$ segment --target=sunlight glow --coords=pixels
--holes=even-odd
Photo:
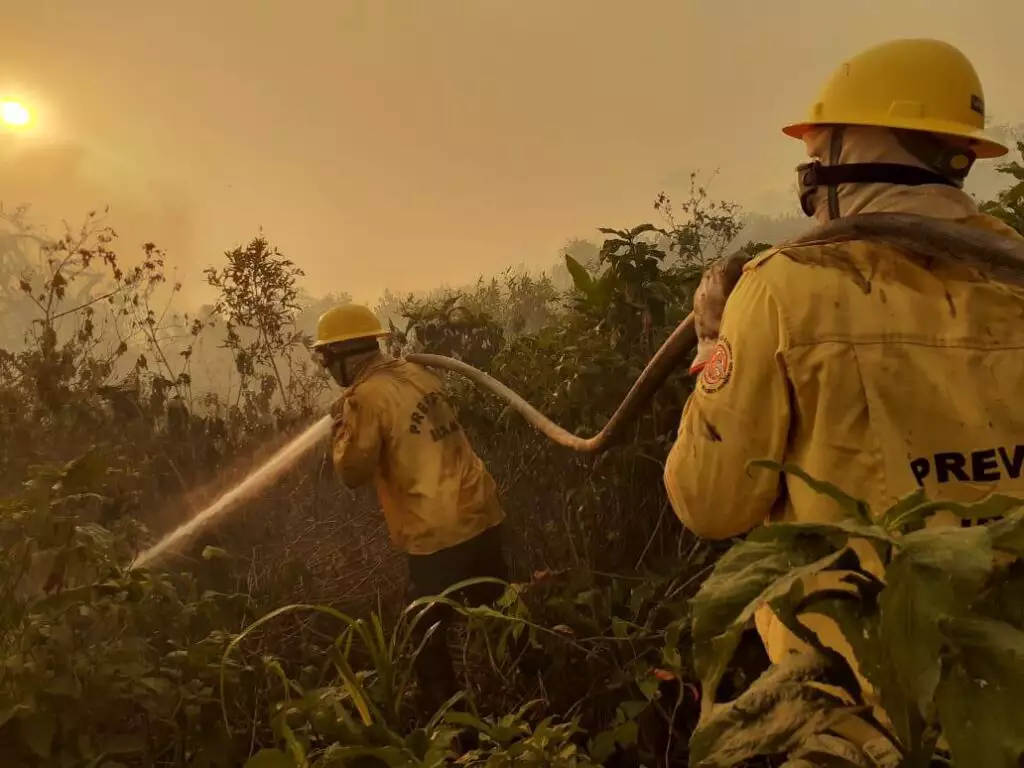
[[[31,116],[27,108],[17,101],[9,101],[5,100],[0,102],[0,121],[7,125],[20,127],[26,125],[30,122]]]

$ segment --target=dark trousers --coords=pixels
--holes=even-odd
[[[502,547],[503,526],[499,524],[463,543],[429,555],[408,555],[410,600],[426,596],[436,596],[452,585],[471,578],[490,577],[508,581],[508,569]],[[433,709],[438,708],[458,691],[459,687],[447,641],[447,629],[457,616],[449,606],[433,605],[418,620],[414,637],[417,648],[425,632],[435,623],[442,622],[428,640],[415,660],[414,669],[424,704]],[[471,605],[493,604],[503,594],[504,588],[497,584],[486,583],[472,585],[448,596]]]

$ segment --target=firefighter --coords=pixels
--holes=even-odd
[[[710,539],[735,538],[768,521],[830,521],[840,519],[839,508],[803,483],[746,464],[758,458],[789,462],[868,501],[872,510],[884,510],[906,493],[922,487],[931,498],[973,502],[992,492],[1024,495],[1024,413],[1017,404],[1024,367],[1024,289],[981,279],[968,268],[935,261],[930,265],[884,244],[856,242],[771,249],[746,262],[738,281],[728,281],[729,268],[709,271],[694,303],[700,347],[692,369],[698,376],[663,473],[667,492],[678,518],[697,535]],[[803,141],[810,161],[798,167],[799,201],[804,214],[821,222],[868,212],[899,212],[951,220],[1020,240],[1014,229],[980,211],[962,186],[975,161],[1002,156],[1009,150],[984,132],[985,102],[979,77],[969,60],[955,47],[937,40],[903,38],[870,48],[842,64],[825,85],[805,120],[783,127],[784,134]],[[851,765],[889,765],[896,754],[890,742],[856,717],[823,735]],[[811,651],[766,608],[755,617],[772,664]],[[819,615],[800,618],[824,644],[849,659],[863,690],[869,689],[838,627]],[[809,590],[831,583],[824,576],[807,584]],[[857,548],[866,568],[872,552]],[[714,301],[735,282],[727,301]]]
[[[393,545],[407,555],[411,598],[437,595],[458,582],[477,577],[509,578],[501,544],[504,516],[493,478],[474,451],[444,394],[441,380],[426,368],[382,354],[379,340],[390,335],[367,307],[350,304],[332,308],[319,317],[314,348],[317,358],[344,391],[334,407],[333,462],[344,483],[351,489],[374,483]],[[433,711],[459,690],[444,631],[453,617],[448,609],[436,605],[417,624],[421,632],[441,620],[414,662],[423,703]],[[504,591],[499,584],[477,584],[465,589],[464,598],[475,604],[494,602]]]

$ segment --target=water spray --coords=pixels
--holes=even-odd
[[[996,280],[1024,286],[1024,241],[957,222],[934,219],[912,214],[869,213],[828,222],[795,239],[785,242],[782,246],[821,245],[859,240],[881,243],[930,259],[969,266]],[[528,423],[558,445],[583,453],[598,453],[612,446],[697,343],[692,312],[658,349],[603,429],[591,438],[580,437],[558,425],[509,388],[487,374],[459,360],[434,354],[409,354],[405,359],[412,363],[456,372],[502,399],[525,418]],[[293,467],[295,463],[331,433],[332,416],[325,416],[301,433],[215,502],[141,554],[132,567],[140,568],[151,564],[214,520],[238,508],[241,502],[263,491]],[[787,254],[798,260],[799,254]]]
[[[272,455],[267,461],[194,517],[169,533],[154,545],[140,554],[131,567],[136,568],[146,567],[181,543],[188,539],[213,520],[238,507],[241,502],[259,493],[276,481],[291,468],[303,456],[330,434],[333,418],[328,415],[320,419]]]

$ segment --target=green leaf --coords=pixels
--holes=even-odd
[[[262,749],[247,760],[243,768],[298,768],[290,755],[278,749]]]
[[[871,523],[870,507],[867,503],[850,496],[833,484],[823,481],[816,480],[798,466],[791,464],[781,464],[777,462],[768,460],[754,460],[747,463],[747,468],[763,468],[792,475],[802,480],[813,490],[829,497],[836,501],[842,510],[855,520],[867,524]]]
[[[1024,500],[1004,495],[992,494],[977,502],[969,503],[961,503],[945,500],[929,502],[921,507],[917,512],[930,515],[942,511],[951,512],[963,520],[976,521],[1002,517],[1024,506]]]
[[[1013,205],[1024,199],[1024,181],[1016,184],[1012,187],[1000,193],[999,198],[1004,205]],[[1018,164],[1015,170],[1019,172],[1020,167]],[[1017,175],[1017,172],[1012,175]]]
[[[637,678],[634,682],[641,693],[648,701],[652,701],[658,696],[659,690],[659,682],[658,678],[651,674],[646,674]]]
[[[1009,513],[1002,519],[987,524],[988,529],[995,549],[1024,557],[1024,509]]]
[[[923,515],[916,514],[918,509],[927,501],[926,493],[921,487],[902,497],[892,506],[881,515],[877,522],[881,527],[890,532],[897,532],[908,526],[923,521]]]
[[[858,670],[871,684],[883,707],[900,733],[923,732],[923,722],[913,714],[918,712],[916,703],[910,700],[900,684],[888,653],[879,640],[880,619],[877,605],[870,592],[875,584],[865,585],[852,575],[843,580],[858,587],[858,594],[840,594],[836,592],[822,592],[812,595],[804,604],[802,614],[820,614],[833,620],[849,644],[857,663]]]
[[[629,230],[629,237],[634,238],[642,234],[654,231],[659,231],[657,227],[650,223],[646,223],[637,226]]]
[[[565,258],[566,265],[576,289],[588,297],[592,296],[594,288],[593,279],[584,266],[571,256],[566,253]]]
[[[737,700],[724,705],[708,717],[702,717],[690,740],[690,764],[698,768],[731,768],[757,756],[783,755],[855,711],[846,703],[814,685],[826,670],[826,661],[818,655],[793,654],[784,663],[770,666]]]
[[[447,723],[472,728],[483,734],[489,734],[491,726],[479,718],[467,712],[457,710],[446,712],[443,719]]]
[[[656,590],[656,583],[652,580],[648,580],[643,582],[631,590],[628,603],[630,612],[636,617],[639,612],[646,602],[650,600],[654,597]]]
[[[616,732],[618,725],[598,733],[591,738],[587,746],[589,755],[600,763],[606,762],[616,750]]]
[[[837,552],[819,537],[793,538],[785,543],[747,540],[734,545],[720,560],[693,600],[693,620],[692,629],[695,669],[701,679],[705,693],[701,707],[705,712],[711,707],[720,680],[734,653],[744,629],[759,608],[774,598],[787,592],[802,579],[829,567],[841,557],[843,551]]]
[[[343,686],[358,712],[364,726],[371,726],[374,720],[370,711],[366,693],[361,683],[356,676],[344,654],[336,647],[331,647],[328,652],[328,656],[334,664],[337,671],[342,679]]]
[[[623,718],[627,720],[633,720],[640,716],[641,713],[647,709],[649,705],[649,701],[627,700],[620,703],[618,708],[621,713]]]
[[[627,748],[636,744],[639,733],[639,727],[635,720],[629,719],[597,734],[590,742],[588,746],[588,752],[592,758],[602,764],[611,757],[617,746]]]
[[[19,727],[22,739],[27,747],[37,756],[44,759],[49,759],[57,729],[56,719],[51,714],[41,711],[37,711],[19,720]]]
[[[924,768],[925,763],[902,760],[899,752],[893,746],[884,747],[879,745],[888,743],[884,740],[874,740],[870,754],[861,746],[843,737],[828,733],[813,734],[789,753],[782,768],[851,768],[865,766],[888,766],[894,768],[910,768],[915,765]],[[937,768],[947,764],[928,761],[928,768]]]
[[[937,704],[944,735],[949,743],[956,765],[976,765],[994,768],[1016,768],[1024,751],[1024,719],[1021,715],[1020,693],[1024,688],[1024,633],[1002,622],[978,619],[950,619],[942,623],[942,632],[958,650],[938,687]]]
[[[417,760],[422,760],[426,754],[430,745],[430,739],[425,729],[421,728],[417,728],[410,733],[405,739],[405,745],[413,754]]]
[[[993,567],[994,563],[991,532],[985,527],[964,528],[951,526],[937,526],[909,533],[900,538],[900,551],[894,560],[907,560],[917,566],[933,568],[942,572],[961,589],[968,589],[974,592],[982,586]]]
[[[979,617],[992,618],[1006,622],[1017,629],[1024,630],[1024,561],[1017,559],[994,572],[987,587],[971,606],[971,612]]]
[[[886,572],[886,585],[879,598],[880,614],[879,639],[891,661],[896,682],[914,707],[904,713],[890,712],[898,736],[908,749],[913,749],[924,738],[922,717],[928,718],[940,676],[944,639],[939,629],[940,621],[961,613],[980,591],[993,566],[993,558],[988,531],[983,527],[966,529],[945,526],[922,529],[901,538],[901,548]]]
[[[836,549],[841,549],[847,545],[851,537],[868,539],[872,541],[888,545],[894,545],[897,541],[879,526],[845,520],[825,523],[811,522],[780,522],[767,524],[755,529],[748,535],[747,540],[786,544],[798,539],[809,540],[813,537],[819,537]]]

